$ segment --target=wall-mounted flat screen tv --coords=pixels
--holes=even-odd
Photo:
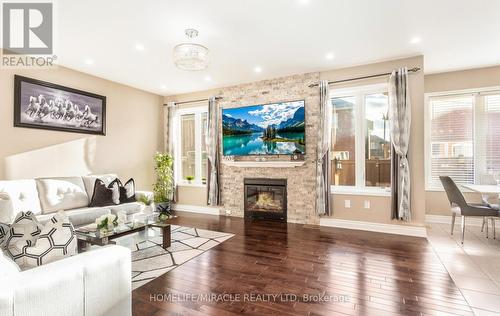
[[[222,113],[223,137],[223,156],[271,155],[290,155],[298,153],[305,154],[305,102],[303,101],[294,101],[223,109]]]

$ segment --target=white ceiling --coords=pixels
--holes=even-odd
[[[56,27],[59,62],[65,66],[135,87],[164,95],[196,91],[293,74],[325,70],[420,54],[424,54],[426,73],[478,67],[500,64],[500,0],[257,0],[58,0],[57,5]],[[175,45],[185,41],[185,28],[197,28],[201,34],[196,40],[211,50],[211,64],[207,70],[199,72],[187,72],[176,69],[172,61],[172,50]],[[416,36],[422,40],[416,44],[409,43]],[[324,57],[330,52],[336,57],[331,60]],[[262,67],[262,73],[253,72],[256,66]],[[145,46],[143,51],[136,50],[138,44]],[[90,59],[94,62],[90,66],[85,61]],[[205,80],[208,75],[212,81]]]

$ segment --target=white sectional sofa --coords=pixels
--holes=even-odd
[[[0,181],[0,222],[7,223],[11,223],[14,219],[17,213],[21,211],[30,211],[36,215],[38,220],[43,223],[50,219],[58,210],[64,210],[72,223],[76,227],[94,222],[96,218],[102,215],[122,211],[126,212],[128,217],[139,216],[143,214],[144,206],[142,203],[135,202],[103,207],[89,207],[93,193],[95,182],[98,178],[109,184],[117,176],[109,173],[104,175],[96,175],[71,177],[46,178],[23,180],[12,180]],[[136,197],[143,195],[151,195],[151,192],[136,192]]]
[[[21,272],[10,259],[0,261],[0,316],[13,316],[44,315],[51,316],[92,316],[107,315],[114,316],[131,315],[131,254],[129,249],[119,246],[106,246],[28,270]],[[104,207],[88,207],[93,194],[95,180],[99,178],[108,184],[117,177],[113,174],[76,177],[52,178],[0,181],[0,222],[11,224],[19,211],[32,211],[41,223],[48,221],[58,210],[64,210],[68,217],[75,227],[91,223],[100,215],[125,211],[130,220],[136,216],[144,215],[144,205],[136,202]],[[148,192],[136,192],[136,197],[152,194]]]
[[[16,271],[5,271],[10,268],[8,262],[0,261],[0,316],[29,316],[33,315],[46,316],[124,316],[131,315],[131,257],[130,250],[124,247],[112,245],[100,248],[22,272]]]

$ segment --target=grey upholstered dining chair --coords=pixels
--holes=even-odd
[[[462,193],[459,189],[455,183],[450,177],[446,176],[440,176],[440,179],[445,190],[451,206],[452,215],[451,232],[452,236],[453,234],[456,215],[462,216],[462,237],[461,242],[464,243],[465,229],[465,220],[467,216],[485,217],[486,216],[497,216],[499,212],[484,204],[471,203],[467,203]]]

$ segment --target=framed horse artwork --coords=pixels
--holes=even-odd
[[[20,127],[42,129],[89,134],[105,135],[106,131],[106,97],[92,93],[34,79],[15,75],[14,108],[14,127]]]

